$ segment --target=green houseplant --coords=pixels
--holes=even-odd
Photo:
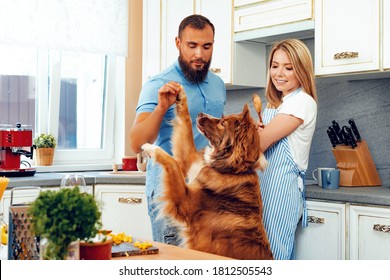
[[[40,193],[38,197],[31,205],[28,212],[31,218],[32,230],[36,235],[48,240],[48,244],[45,250],[45,255],[40,257],[43,259],[65,259],[68,253],[68,247],[71,242],[79,240],[87,240],[96,236],[101,225],[100,220],[101,214],[97,203],[93,195],[85,193],[81,193],[78,187],[72,188],[63,188],[57,191],[45,191]]]
[[[57,143],[56,144],[56,140],[54,136],[50,134],[44,134],[42,133],[34,139],[34,144],[36,147],[37,148],[55,148]]]
[[[54,151],[57,144],[56,140],[54,136],[50,134],[44,134],[42,133],[35,138],[33,142],[36,149],[36,153],[37,163],[39,165],[46,165],[44,166],[52,165],[54,156]]]

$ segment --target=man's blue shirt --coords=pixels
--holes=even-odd
[[[138,105],[136,110],[137,114],[144,112],[152,112],[158,104],[158,89],[168,82],[173,81],[180,83],[183,86],[187,96],[189,111],[191,116],[193,133],[196,147],[199,150],[208,145],[208,140],[197,130],[196,123],[197,114],[201,112],[217,117],[221,117],[223,112],[226,101],[226,89],[224,83],[220,77],[209,71],[205,80],[197,83],[191,83],[187,81],[177,60],[176,62],[146,82],[141,91]],[[156,140],[154,144],[159,146],[172,155],[171,148],[171,143],[172,127],[171,122],[175,117],[175,105],[172,105],[166,113],[163,120]],[[154,190],[159,190],[161,182],[160,178],[161,168],[156,164],[149,162],[147,167],[146,186],[146,192],[147,196],[151,196]]]

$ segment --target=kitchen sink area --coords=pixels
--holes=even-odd
[[[142,177],[146,176],[146,172],[138,171],[104,171],[106,172],[101,172],[98,174],[103,175],[107,175],[126,176],[137,177],[141,176]]]

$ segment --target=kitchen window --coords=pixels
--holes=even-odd
[[[96,170],[113,166],[114,153],[122,153],[117,150],[123,145],[124,137],[119,133],[123,111],[114,109],[115,104],[124,105],[125,58],[128,52],[129,0],[123,0],[49,0],[15,0],[0,2],[0,124],[9,124],[13,126],[18,122],[32,127],[35,133],[50,133],[57,137],[58,144],[55,153],[53,167],[37,167],[38,171]],[[115,146],[119,148],[114,152],[114,142],[117,138]],[[116,128],[114,118],[118,123]]]
[[[58,51],[43,49],[0,45],[0,124],[15,126],[17,122],[32,128],[35,135],[41,133],[51,133],[57,138],[57,146],[54,161],[55,166],[62,166],[80,164],[98,165],[111,163],[114,155],[114,116],[115,86],[116,56],[65,51]]]

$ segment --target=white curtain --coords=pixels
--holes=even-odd
[[[127,56],[128,44],[128,0],[0,0],[0,44],[9,44],[23,46],[33,46],[51,49],[76,51],[116,55],[121,56]]]

